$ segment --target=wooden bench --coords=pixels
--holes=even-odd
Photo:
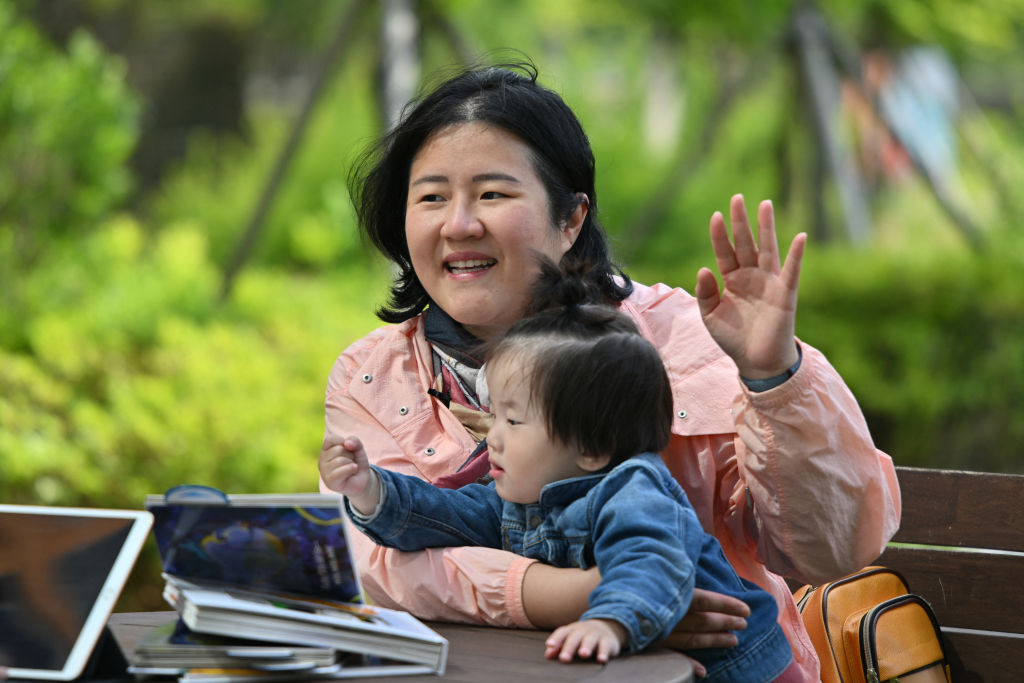
[[[911,590],[929,600],[942,627],[954,682],[1024,682],[1024,475],[995,474],[897,467],[902,496],[902,526],[877,564],[898,570],[906,579]]]

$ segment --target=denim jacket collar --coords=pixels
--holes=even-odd
[[[608,474],[607,470],[598,473],[557,481],[546,485],[541,490],[538,504],[546,509],[566,504],[582,497]]]

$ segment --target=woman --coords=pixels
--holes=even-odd
[[[539,252],[557,261],[566,253],[590,262],[595,281],[659,349],[672,384],[676,415],[664,461],[687,493],[705,529],[717,537],[737,572],[773,594],[798,667],[807,680],[817,680],[818,664],[782,576],[816,583],[848,573],[876,559],[899,524],[899,494],[891,459],[875,449],[855,399],[821,353],[794,338],[797,286],[805,236],[797,235],[781,268],[770,202],[759,206],[760,245],[755,243],[741,196],[729,204],[735,245],[719,212],[711,218],[711,241],[724,287],[708,269],[700,269],[695,298],[675,288],[634,284],[611,263],[598,221],[593,156],[579,121],[558,95],[538,85],[532,65],[469,70],[446,81],[415,104],[354,170],[350,183],[362,231],[399,268],[388,305],[378,313],[389,324],[350,346],[337,360],[327,385],[325,450],[358,433],[377,466],[419,476],[437,485],[456,487],[486,473],[487,400],[473,346],[506,330],[523,315]],[[600,577],[580,570],[552,568],[500,550],[472,547],[406,553],[380,547],[354,531],[353,542],[367,594],[380,604],[404,608],[424,618],[546,628],[578,619]],[[746,605],[714,593],[700,592],[676,631],[678,644],[688,648],[732,645],[747,613]]]

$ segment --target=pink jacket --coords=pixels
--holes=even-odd
[[[672,441],[662,456],[687,493],[704,527],[718,538],[737,572],[773,593],[780,606],[779,620],[790,640],[797,661],[810,680],[818,680],[818,663],[782,574],[812,584],[834,579],[875,561],[899,525],[900,495],[891,458],[875,449],[859,407],[845,384],[819,351],[801,343],[803,362],[795,375],[779,387],[760,393],[749,392],[741,383],[735,366],[710,337],[699,316],[696,300],[682,290],[634,283],[635,292],[621,305],[661,352],[673,388],[676,412]],[[326,391],[326,436],[356,435],[362,439],[372,463],[431,481],[458,468],[475,445],[458,420],[437,400],[426,394],[433,380],[430,348],[424,337],[421,316],[397,325],[381,328],[352,344],[335,362]],[[532,627],[522,607],[522,578],[531,561],[501,550],[475,547],[448,548],[406,553],[379,547],[350,526],[365,591],[378,604],[405,609],[425,619]]]

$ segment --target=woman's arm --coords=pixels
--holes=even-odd
[[[568,568],[557,568],[537,562],[527,567],[522,586],[522,602],[527,617],[536,628],[553,629],[576,620],[586,611],[590,594],[600,582],[601,577],[597,566],[587,570]]]
[[[738,476],[732,497],[748,499],[737,507],[756,540],[758,553],[770,570],[809,583],[819,583],[840,577],[876,560],[898,527],[900,515],[899,487],[891,458],[875,448],[863,416],[850,391],[819,351],[803,344],[803,361],[797,373],[782,385],[761,393],[744,390],[734,403]]]
[[[739,439],[736,445],[741,479],[752,503],[747,516],[756,535],[759,551],[768,566],[778,573],[813,582],[835,578],[875,559],[899,523],[898,489],[891,461],[873,447],[862,413],[844,383],[819,353],[806,348],[798,373],[776,387],[757,394],[746,388],[734,404]],[[794,331],[799,276],[806,238],[803,234],[794,238],[784,263],[780,262],[771,201],[762,201],[758,208],[756,240],[741,195],[735,195],[730,202],[732,241],[722,215],[716,212],[710,223],[711,242],[722,281],[721,289],[709,268],[700,269],[695,293],[704,324],[715,342],[734,362],[742,377],[753,380],[772,378],[792,367],[797,359]]]
[[[507,627],[533,628],[521,603],[521,587],[526,569],[537,562],[502,550],[480,547],[435,548],[416,552],[404,552],[379,546],[350,524],[349,537],[364,590],[376,604],[394,609],[406,610],[423,619]]]

